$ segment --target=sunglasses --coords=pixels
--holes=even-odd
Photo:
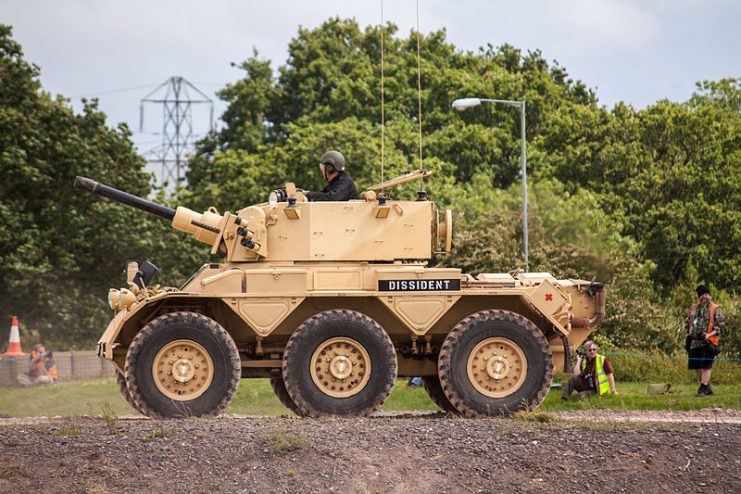
[[[586,351],[590,352],[595,352],[598,350],[595,348],[591,348]]]

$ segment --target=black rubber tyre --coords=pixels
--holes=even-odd
[[[379,408],[389,396],[397,376],[397,362],[395,349],[387,333],[373,319],[359,312],[348,310],[330,310],[314,315],[301,324],[288,341],[283,358],[283,379],[290,397],[303,414],[310,417],[331,416],[366,416]],[[364,384],[358,384],[354,395],[341,397],[333,395],[335,383],[331,382],[318,386],[312,373],[318,372],[320,364],[312,361],[315,353],[329,347],[336,340],[351,342],[347,355],[356,356],[364,351],[367,355],[360,364],[353,362],[354,373],[348,380],[361,379]],[[329,350],[322,358],[322,363],[344,358]],[[338,393],[348,384],[338,379],[336,383]],[[326,376],[328,381],[332,381],[331,375],[321,374]],[[371,372],[362,372],[369,367]]]
[[[547,341],[540,331],[532,322],[520,315],[509,311],[495,310],[487,310],[472,314],[459,322],[447,336],[442,346],[438,361],[438,368],[442,388],[449,401],[461,414],[470,417],[511,414],[517,411],[535,409],[544,399],[549,389],[553,374],[552,355]],[[524,357],[526,370],[520,370],[521,385],[512,387],[512,392],[504,391],[505,395],[500,397],[491,397],[477,389],[468,373],[469,357],[480,348],[488,348],[482,343],[493,338],[504,343],[504,347],[521,353]],[[517,375],[518,365],[511,367],[513,381]],[[482,381],[488,376],[482,372]]]
[[[449,413],[459,414],[458,410],[454,407],[445,394],[443,390],[438,376],[424,376],[422,379],[423,386],[431,400],[444,412]]]
[[[269,379],[273,392],[284,406],[300,417],[303,416],[303,412],[297,407],[295,403],[289,395],[282,377],[274,377]]]
[[[143,413],[137,407],[136,402],[132,399],[127,387],[125,376],[120,372],[116,369],[115,374],[117,383],[119,390],[129,405],[137,412],[143,415]]]
[[[241,375],[241,366],[239,354],[234,341],[222,326],[215,321],[201,314],[190,312],[173,312],[156,318],[146,325],[134,338],[129,348],[125,362],[125,372],[128,391],[137,408],[145,415],[154,418],[174,418],[208,416],[216,416],[230,403],[237,390]],[[202,393],[192,399],[181,399],[176,396],[168,396],[156,382],[153,368],[155,360],[162,350],[179,341],[203,349],[203,354],[212,360],[209,373],[211,378],[207,386],[203,384]]]

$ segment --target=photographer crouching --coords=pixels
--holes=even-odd
[[[577,358],[573,373],[569,380],[564,386],[562,400],[568,400],[572,392],[576,390],[578,398],[585,398],[593,394],[597,393],[601,396],[609,393],[618,394],[616,390],[612,367],[609,361],[605,356],[597,354],[597,346],[592,340],[585,342],[583,351],[577,351]]]

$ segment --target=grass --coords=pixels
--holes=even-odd
[[[19,417],[26,416],[65,416],[100,415],[111,433],[115,433],[117,422],[120,416],[137,414],[119,394],[115,379],[106,379],[79,381],[27,388],[0,388],[0,415]],[[544,412],[593,409],[646,410],[697,410],[702,408],[715,407],[741,410],[741,384],[714,384],[715,395],[702,398],[695,397],[697,384],[672,384],[672,393],[653,396],[646,393],[648,383],[626,382],[618,381],[617,387],[620,394],[616,396],[594,397],[584,400],[573,400],[566,402],[560,400],[561,389],[552,389],[538,411]],[[231,405],[226,409],[226,413],[269,416],[292,415],[276,398],[267,379],[243,380]],[[405,380],[399,379],[383,408],[384,411],[438,410],[422,388],[407,388]],[[565,376],[561,375],[554,382],[565,382]],[[533,422],[540,419],[532,417]]]
[[[101,406],[102,416],[111,435],[116,435],[117,431],[118,421],[118,415],[109,402],[106,402]]]
[[[83,431],[82,427],[78,424],[69,424],[63,426],[59,429],[53,432],[53,435],[61,437],[76,436],[82,433]]]
[[[10,464],[6,464],[0,465],[0,480],[11,480],[23,478],[34,478],[33,471],[27,467],[21,464],[17,463],[12,463]]]
[[[280,428],[276,428],[264,433],[260,435],[261,439],[268,450],[274,453],[287,453],[295,451],[307,451],[311,446],[311,441],[309,437],[301,434],[292,434]]]
[[[141,442],[149,442],[154,441],[161,438],[164,438],[166,434],[162,427],[159,427],[152,430],[151,433],[142,436],[140,439]]]
[[[659,410],[688,411],[714,407],[734,409],[741,409],[741,385],[735,385],[723,384],[713,385],[714,395],[700,398],[695,396],[698,384],[673,384],[671,392],[661,395],[649,395],[647,391],[648,383],[625,382],[621,383],[616,383],[618,395],[595,396],[582,400],[573,399],[568,401],[561,401],[561,389],[552,389],[539,409],[543,411],[553,411],[599,409],[636,410]]]

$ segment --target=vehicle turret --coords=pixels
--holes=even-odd
[[[449,211],[443,214],[444,222],[437,221],[438,214],[434,203],[426,199],[411,201],[389,201],[382,192],[398,185],[429,175],[427,171],[419,170],[369,188],[363,195],[364,199],[340,202],[308,202],[302,192],[289,182],[284,189],[270,193],[271,201],[241,209],[236,214],[228,212],[221,214],[213,207],[201,214],[182,206],[172,209],[84,177],[76,177],[75,187],[139,209],[171,221],[172,228],[190,233],[198,240],[212,246],[212,254],[223,252],[229,262],[243,262],[263,260],[278,261],[384,261],[429,259],[440,243],[445,251],[451,250],[452,216]]]

